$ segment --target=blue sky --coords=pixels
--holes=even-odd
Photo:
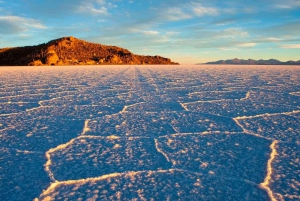
[[[275,58],[283,61],[290,60],[300,60],[300,0],[232,0],[228,1],[220,0],[184,0],[109,0],[0,0],[0,48],[17,46],[36,45],[65,36],[72,36],[92,42],[123,47],[136,54],[151,55],[159,55],[170,58],[182,64],[191,64],[224,59],[238,58],[245,59],[266,59]]]

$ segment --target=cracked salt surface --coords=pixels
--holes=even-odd
[[[61,68],[55,67],[43,68],[23,67],[0,68],[0,190],[1,200],[187,200],[300,200],[300,183],[299,173],[300,143],[300,68],[284,66],[235,67],[225,66],[93,66],[73,66]]]

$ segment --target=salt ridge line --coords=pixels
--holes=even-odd
[[[288,94],[295,96],[300,96],[300,91],[298,92],[291,92]]]
[[[158,139],[161,138],[172,137],[181,136],[198,135],[215,135],[222,134],[231,135],[248,134],[244,132],[237,132],[221,131],[205,131],[203,132],[197,132],[183,133],[179,133],[163,135],[158,137]]]
[[[146,102],[137,102],[139,103],[135,103],[130,105],[125,105],[123,109],[121,109],[123,110],[118,113],[121,113],[127,112],[127,110],[126,112],[127,108],[133,107],[137,105],[145,103]]]
[[[260,135],[244,128],[243,125],[242,126],[240,122],[238,122],[238,119],[234,118],[233,119],[240,128],[242,129],[244,133],[255,136],[261,138],[269,140],[273,140],[273,139]]]
[[[52,108],[56,106],[52,106],[48,105],[44,106],[40,105],[39,107],[35,107],[30,109],[26,109],[25,112],[28,112],[40,109],[41,108]]]
[[[207,92],[221,93],[224,92],[232,92],[232,90],[223,90],[221,91],[204,91]],[[204,92],[195,91],[197,92],[190,92],[187,94],[188,96],[196,94],[200,94]],[[183,87],[173,87],[176,88],[185,88]]]
[[[16,113],[10,113],[4,114],[0,114],[0,118],[1,117],[3,116],[3,117],[7,116],[16,115],[22,113],[23,111]]]
[[[114,135],[106,136],[99,136],[89,135],[85,135],[83,136],[79,136],[73,139],[76,139],[74,140],[79,139],[86,139],[84,138],[93,139],[108,139],[112,140],[117,139],[130,139],[128,140],[137,139],[154,139],[151,137],[135,136],[129,136],[131,137],[125,136],[118,136]]]
[[[20,153],[29,154],[33,154],[44,155],[44,153],[42,152],[35,151],[23,150],[11,148],[3,147],[1,147],[0,150],[3,149],[10,151],[14,151]]]
[[[179,103],[182,107],[182,109],[183,107],[185,111],[189,111],[189,110],[185,104],[187,103]]]
[[[166,159],[168,162],[172,162],[171,161],[167,155],[167,154],[162,151],[159,147],[158,141],[155,137],[154,141],[155,143],[155,147],[157,151],[157,152],[161,153]],[[173,166],[173,161],[172,164]]]
[[[238,100],[242,100],[241,101],[249,99],[249,98],[251,94],[249,90],[248,92],[247,92],[245,97]]]
[[[0,100],[10,98],[20,97],[24,97],[26,95],[27,97],[27,94],[16,94],[18,95],[13,95],[2,97],[1,96]],[[39,95],[44,95],[46,94],[40,93],[33,94],[35,93],[31,94],[30,93],[29,97]],[[1,91],[0,93],[1,95]]]
[[[90,178],[75,180],[58,181],[54,183],[51,183],[49,187],[45,190],[43,192],[39,197],[46,197],[42,200],[47,200],[47,198],[51,198],[51,194],[55,192],[55,190],[61,186],[74,185],[72,184],[83,185],[89,182],[95,182],[113,178],[125,176],[125,177],[129,177],[137,175],[144,173],[148,173],[148,175],[159,173],[172,173],[176,171],[179,172],[184,173],[184,172],[192,174],[197,176],[201,178],[201,177],[208,178],[206,177],[213,178],[220,178],[228,180],[239,181],[244,182],[246,183],[257,187],[257,184],[251,181],[243,179],[240,179],[228,177],[219,177],[215,175],[206,174],[204,175],[200,173],[182,169],[174,168],[170,168],[172,169],[163,170],[159,170],[153,171],[154,170],[133,171],[129,171],[121,173],[114,173],[103,175],[98,177]],[[38,201],[40,199],[36,198],[35,197],[34,201]]]
[[[292,108],[300,108],[300,106],[296,106],[288,104],[278,103],[273,103],[262,101],[251,101],[255,103],[268,104],[275,105],[276,107],[276,105],[280,106],[284,106]]]
[[[267,174],[263,183],[259,184],[259,187],[267,192],[269,197],[271,201],[277,201],[273,194],[273,193],[269,186],[273,170],[272,169],[272,163],[275,158],[277,154],[276,148],[275,147],[278,142],[277,140],[274,140],[270,146],[271,152],[270,157],[267,163]]]
[[[291,115],[295,113],[299,113],[300,111],[300,110],[294,110],[291,112],[287,112],[277,113],[273,113],[269,114],[271,113],[267,113],[251,116],[245,116],[235,117],[234,119],[238,120],[243,119],[248,119],[260,117],[270,116],[283,115]]]
[[[202,100],[190,102],[185,103],[183,104],[189,105],[187,104],[202,103],[217,102],[230,100],[231,101],[241,101],[249,99],[249,98],[251,94],[249,90],[248,92],[247,92],[245,97],[240,99],[220,99],[214,100],[200,101]],[[202,93],[200,92],[192,92],[194,93],[190,93],[187,95],[193,94]],[[217,91],[220,92],[232,92],[230,91]],[[214,92],[213,90],[212,92]]]
[[[188,104],[203,103],[211,103],[225,101],[239,101],[242,99],[219,99],[215,100],[203,100],[188,102],[187,102],[183,104],[190,105]]]
[[[21,101],[9,101],[7,102],[0,102],[0,104],[9,104],[7,105],[12,104],[36,104],[36,102]]]
[[[43,105],[43,102],[50,102],[54,100],[60,99],[61,98],[70,97],[74,97],[77,95],[64,95],[66,96],[61,96],[46,100],[42,100],[37,103],[41,106],[39,107],[46,106],[53,106],[51,105]]]
[[[88,127],[88,125],[90,121],[90,119],[86,119],[84,123],[84,127],[82,132],[81,135],[84,135],[88,132],[92,130]]]
[[[40,196],[40,197],[53,193],[55,190],[57,188],[64,185],[80,184],[84,184],[91,181],[95,182],[100,181],[111,178],[114,178],[120,176],[127,176],[125,175],[132,176],[137,175],[141,173],[148,173],[146,172],[153,173],[165,173],[173,170],[171,168],[170,170],[166,170],[150,171],[135,171],[137,172],[132,171],[120,173],[114,173],[103,175],[99,177],[89,178],[76,180],[58,181],[55,182],[50,185]],[[38,200],[37,198],[36,200]]]

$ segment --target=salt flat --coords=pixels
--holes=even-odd
[[[166,200],[300,200],[300,169],[299,165],[300,149],[300,66],[222,66],[202,65],[200,66],[80,66],[58,67],[0,67],[0,190],[1,200]]]

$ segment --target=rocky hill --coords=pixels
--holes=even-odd
[[[278,60],[274,59],[264,60],[256,60],[250,59],[246,60],[240,59],[234,58],[236,59],[222,60],[212,62],[208,62],[204,64],[228,64],[235,65],[233,64],[244,65],[300,65],[300,60],[298,61],[292,61],[282,62]]]
[[[159,56],[149,56],[135,55],[128,50],[123,48],[92,43],[69,36],[50,41],[46,43],[34,46],[7,48],[0,49],[0,66],[24,66],[31,65],[35,66],[50,65],[116,65],[125,64],[129,65],[134,64],[134,65],[153,64],[178,64],[171,61],[170,59]]]

